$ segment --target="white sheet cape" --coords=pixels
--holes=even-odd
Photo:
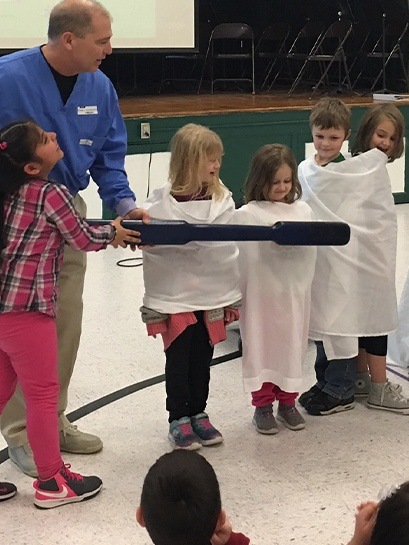
[[[240,300],[238,264],[238,248],[235,242],[190,242],[184,245],[157,246],[143,250],[143,272],[145,288],[143,304],[159,312],[168,313],[177,313],[198,310],[208,310],[224,307]],[[155,191],[142,207],[148,210],[152,218],[172,220],[183,220],[189,223],[225,224],[230,222],[234,212],[235,206],[230,192],[224,187],[224,196],[219,200],[211,200],[179,202],[170,194],[171,184],[167,183]]]
[[[388,359],[400,366],[405,367],[409,367],[409,270],[408,272],[398,306],[398,325],[396,330],[389,335],[388,340]]]
[[[389,177],[386,168],[387,156],[376,148],[340,163],[331,163],[324,167],[319,166],[312,157],[304,161],[299,165],[299,177],[303,190],[303,198],[311,207],[317,219],[348,222],[351,229],[351,240],[346,246],[318,247],[316,271],[312,286],[311,319],[310,323],[311,337],[318,334],[352,337],[384,335],[394,330],[397,324],[397,310],[395,280],[397,233],[397,220]]]
[[[310,290],[314,272],[316,247],[301,247],[280,246],[272,242],[239,242],[239,256],[240,286],[243,294],[242,307],[240,311],[240,328],[243,344],[242,368],[244,389],[248,392],[259,390],[264,382],[271,382],[288,392],[296,392],[302,388],[302,367],[308,340],[308,327],[310,308]],[[298,221],[310,221],[312,217],[311,209],[303,202],[296,202],[292,204],[253,201],[236,211],[233,223],[260,225],[272,225],[276,222],[285,220]]]

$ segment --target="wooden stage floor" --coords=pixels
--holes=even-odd
[[[287,96],[286,92],[272,92],[270,93],[259,94],[244,93],[240,94],[226,93],[213,94],[157,95],[121,98],[119,102],[124,118],[154,118],[177,117],[181,116],[245,112],[277,111],[294,110],[309,110],[324,95],[318,95],[309,100],[309,93],[295,94],[291,97]],[[373,103],[372,96],[360,96],[356,95],[348,96],[337,95],[342,100],[351,106],[366,106]]]

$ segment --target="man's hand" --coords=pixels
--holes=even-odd
[[[145,209],[139,208],[135,208],[130,211],[123,219],[136,220],[142,220],[143,223],[147,224],[150,222],[150,218],[149,213]]]

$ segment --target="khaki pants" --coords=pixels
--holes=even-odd
[[[58,308],[56,321],[58,340],[58,369],[60,384],[60,390],[58,408],[60,430],[65,428],[70,424],[64,413],[67,407],[68,399],[68,389],[75,363],[80,340],[83,309],[82,298],[86,265],[86,253],[74,250],[66,244],[64,248],[64,256],[58,282]],[[25,403],[19,386],[15,393],[6,406],[0,418],[1,431],[9,446],[13,448],[27,444]],[[86,204],[78,194],[74,199],[75,206],[81,216],[86,217]],[[41,365],[41,362],[33,361],[33,365]],[[45,345],[44,350],[48,350]]]

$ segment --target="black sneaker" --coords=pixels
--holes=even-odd
[[[85,476],[69,471],[70,465],[66,463],[61,470],[49,480],[43,481],[38,479],[32,484],[35,489],[34,503],[37,508],[48,509],[75,502],[79,502],[93,497],[102,489],[102,482],[100,478],[95,476]]]
[[[354,400],[354,395],[347,399],[339,399],[332,396],[322,391],[317,393],[305,407],[306,411],[311,415],[317,416],[322,415],[327,415],[348,410],[353,409],[355,405]]]
[[[17,490],[16,486],[14,484],[7,482],[0,482],[0,501],[4,501],[11,498],[16,494]]]
[[[310,388],[310,389],[302,394],[301,395],[298,399],[299,404],[303,407],[305,408],[307,404],[314,396],[320,392],[321,392],[321,390],[318,386],[314,385]]]

